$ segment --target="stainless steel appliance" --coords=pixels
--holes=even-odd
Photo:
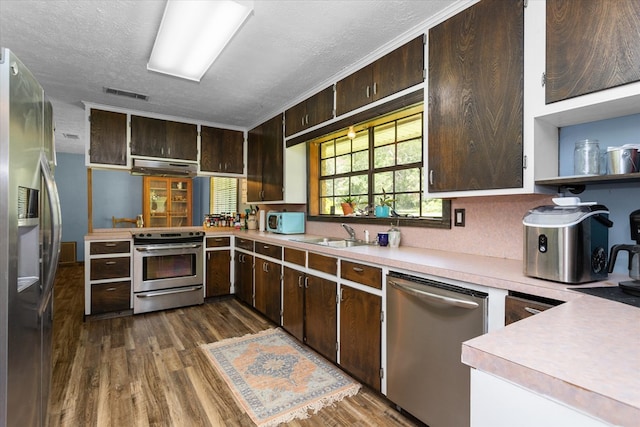
[[[387,278],[387,398],[431,427],[468,426],[470,422],[470,369],[461,363],[461,352],[462,342],[487,332],[487,302],[488,294],[454,285],[394,272],[390,272]]]
[[[587,203],[580,203],[574,206],[540,206],[529,211],[523,219],[524,229],[524,275],[571,284],[576,284],[605,279],[607,275],[607,253],[609,229],[613,224],[608,218],[609,211],[602,205]]]
[[[0,245],[0,426],[47,426],[47,410],[51,375],[53,299],[53,288],[59,253],[61,236],[61,219],[58,195],[52,171],[55,164],[52,107],[45,98],[43,89],[25,66],[8,49],[0,48],[0,220],[2,236]]]
[[[198,304],[202,304],[204,300],[203,275],[203,243],[204,233],[199,231],[191,232],[142,232],[134,234],[134,265],[133,269],[134,281],[134,297],[133,308],[134,314]]]
[[[640,296],[640,210],[636,210],[630,214],[630,221],[631,239],[636,241],[637,245],[629,245],[623,244],[613,245],[611,249],[610,263],[608,271],[612,273],[618,252],[623,251],[628,252],[628,268],[630,281],[624,281],[619,283],[620,288],[625,292],[632,295]]]

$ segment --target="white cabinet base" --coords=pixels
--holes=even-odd
[[[540,395],[497,377],[471,368],[471,427],[541,427],[565,427],[569,426],[592,427],[599,427],[611,425],[583,413],[562,403]]]

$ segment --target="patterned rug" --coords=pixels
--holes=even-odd
[[[273,426],[299,418],[306,418],[313,413],[346,397],[355,395],[361,386],[337,368],[287,334],[280,327],[241,337],[228,339],[215,343],[200,345],[214,367],[230,387],[237,402],[249,415],[259,427]]]

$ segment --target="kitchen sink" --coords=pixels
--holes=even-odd
[[[327,237],[323,238],[299,239],[290,239],[293,241],[314,244],[331,247],[340,248],[354,247],[358,246],[373,245],[373,242],[366,242],[362,240],[355,240],[339,238]]]

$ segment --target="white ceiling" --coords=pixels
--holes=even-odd
[[[53,103],[56,126],[56,151],[84,153],[84,102],[88,102],[215,123],[232,127],[249,128],[273,116],[335,76],[343,74],[368,55],[391,44],[404,34],[414,32],[456,2],[451,0],[345,0],[283,1],[255,0],[253,13],[199,83],[147,71],[146,66],[166,2],[162,0],[44,0],[0,0],[0,45],[12,50],[38,79]],[[149,95],[149,102],[105,94],[103,86]],[[78,135],[78,140],[67,138],[64,134]]]

